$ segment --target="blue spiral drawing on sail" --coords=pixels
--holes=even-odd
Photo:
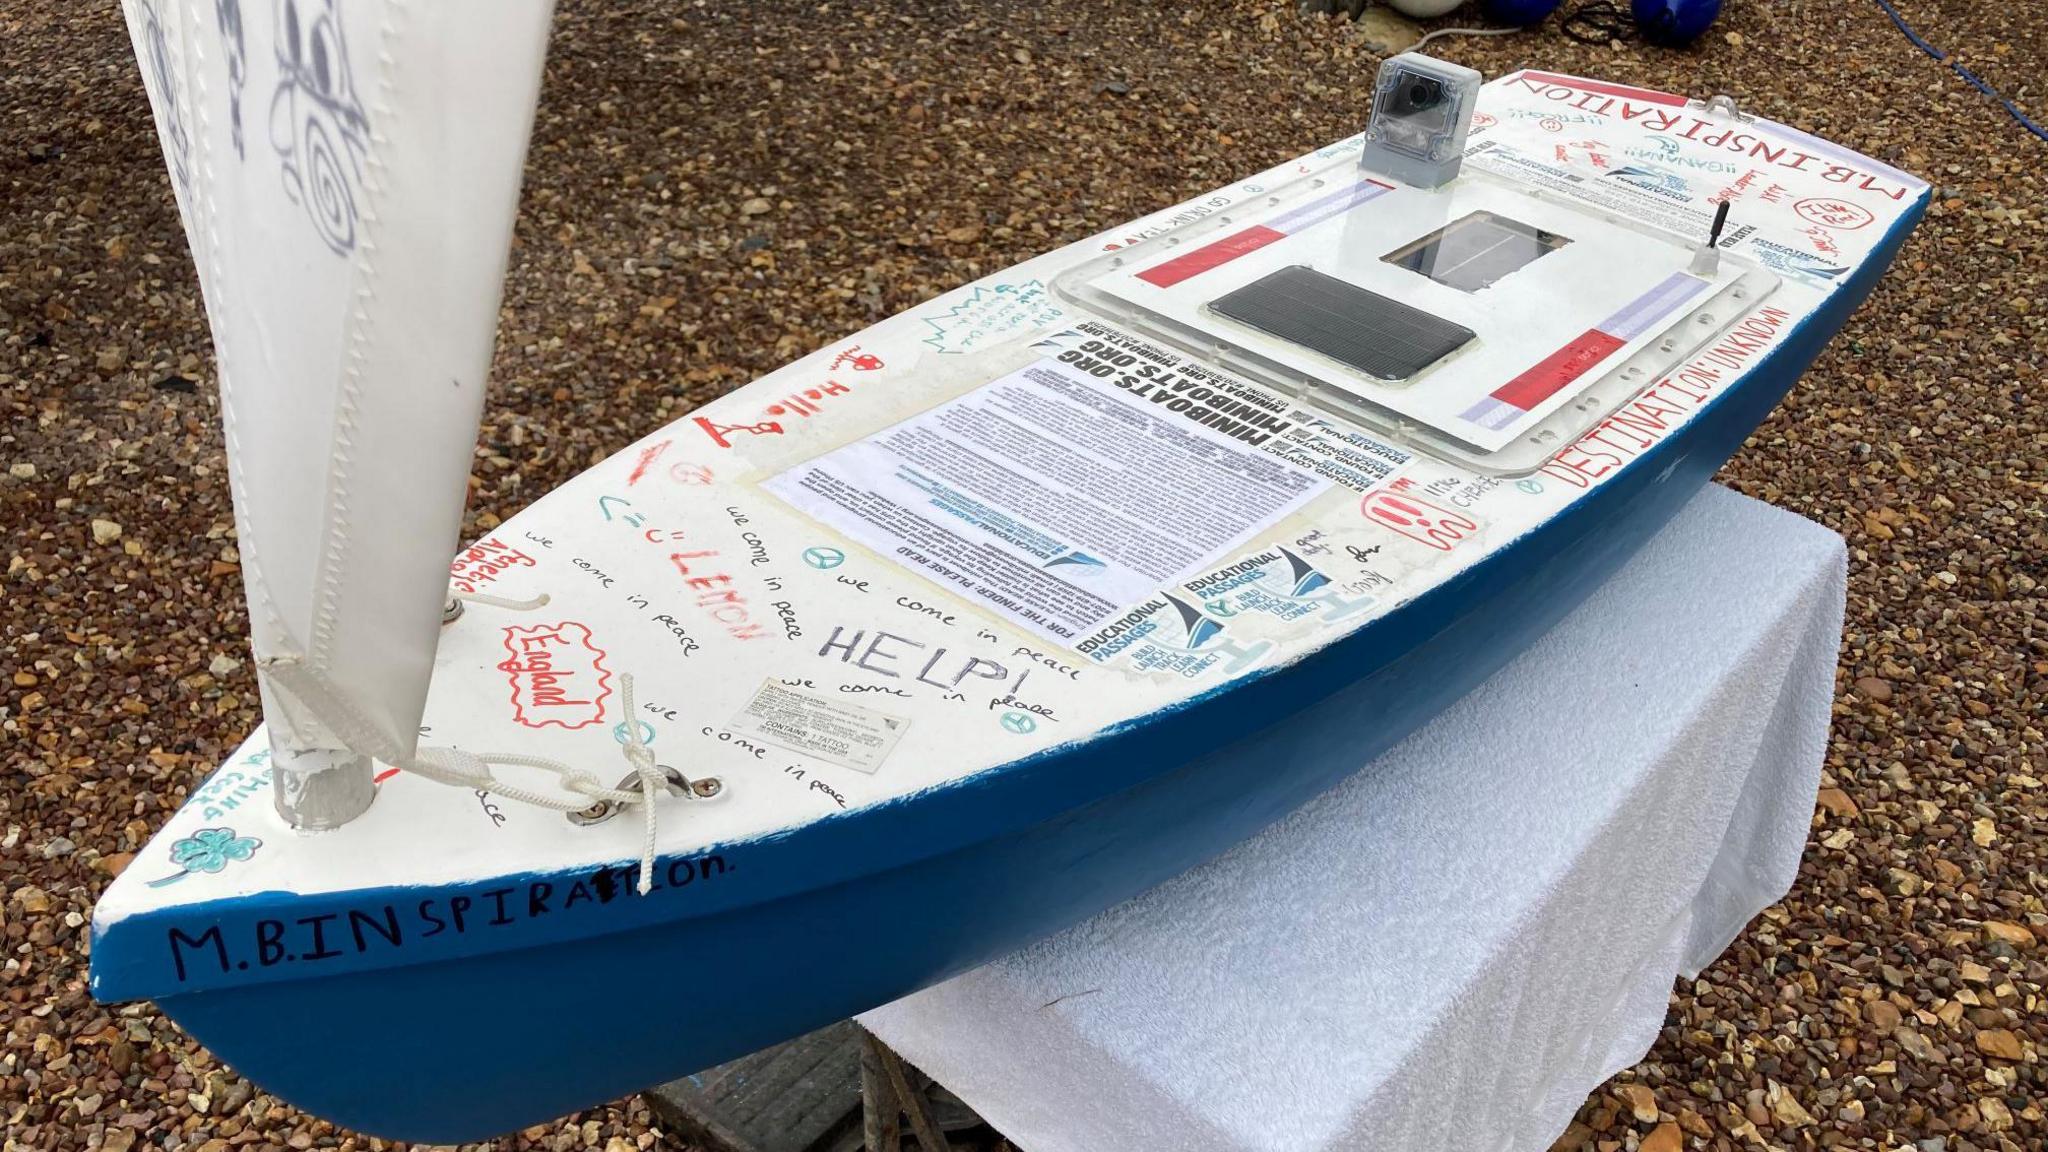
[[[166,155],[170,163],[173,176],[182,191],[189,192],[190,182],[189,156],[190,140],[185,128],[178,90],[173,81],[168,47],[162,26],[153,4],[143,3],[141,9],[144,15],[144,35],[150,79],[157,92],[158,106],[162,116]]]
[[[232,143],[239,158],[245,158],[241,109],[241,98],[247,75],[246,38],[241,9],[241,0],[216,0],[215,11],[228,78],[229,113]]]
[[[348,254],[356,244],[358,213],[356,199],[366,152],[368,121],[355,92],[336,0],[303,0],[303,7],[314,9],[309,20],[301,12],[302,0],[276,0],[278,85],[270,109],[270,136],[281,162],[286,193],[305,208],[320,238],[337,254]]]

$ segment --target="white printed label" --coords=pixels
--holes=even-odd
[[[910,721],[849,703],[810,695],[769,679],[760,688],[728,727],[770,743],[872,775],[906,731]]]
[[[769,491],[874,550],[1047,638],[1068,646],[1163,587],[1193,575],[1298,509],[1329,485],[1299,464],[1258,451],[1224,433],[1138,400],[1116,384],[1054,360],[1043,360],[867,438],[785,471],[765,484]]]

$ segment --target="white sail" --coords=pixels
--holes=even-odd
[[[345,748],[388,761],[410,759],[425,698],[475,443],[523,161],[542,70],[552,0],[126,0],[126,10],[212,324],[251,628],[274,745],[295,750]]]

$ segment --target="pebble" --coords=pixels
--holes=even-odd
[[[1638,1147],[1637,1152],[1681,1152],[1684,1148],[1684,1135],[1677,1123],[1663,1123],[1649,1133]]]
[[[1979,1031],[1974,1038],[1978,1049],[1987,1055],[2002,1059],[2017,1061],[2025,1058],[2026,1048],[2017,1034],[2011,1030],[2002,1028]]]
[[[1628,1106],[1634,1118],[1640,1123],[1653,1123],[1659,1118],[1659,1111],[1653,1091],[1648,1086],[1637,1084],[1617,1086],[1616,1092]]]
[[[2021,948],[2030,948],[2038,942],[2032,931],[2020,925],[1996,920],[1984,922],[1983,928],[1987,939],[1999,941]]]
[[[1420,38],[1422,30],[1416,22],[1375,4],[1367,10],[1356,23],[1356,34],[1362,47],[1370,52],[1382,55],[1391,55],[1405,50]]]

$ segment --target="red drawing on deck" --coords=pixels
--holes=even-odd
[[[717,424],[702,416],[694,418],[696,423],[718,447],[730,449],[732,445],[728,438],[729,434],[742,432],[752,435],[781,435],[785,431],[779,422],[768,421],[752,424]]]
[[[455,557],[450,566],[451,582],[457,590],[466,594],[475,594],[482,586],[492,583],[500,573],[514,567],[536,567],[537,563],[534,558],[517,549],[510,548],[495,536],[487,538]]]
[[[601,722],[605,715],[605,701],[611,693],[609,669],[604,665],[605,652],[594,644],[590,630],[579,622],[565,621],[555,624],[504,627],[503,643],[509,657],[496,666],[508,675],[515,722],[534,728],[553,726],[574,730]]]
[[[629,487],[635,484],[644,476],[651,466],[670,445],[671,440],[664,440],[644,448],[639,454],[626,482]]]
[[[854,345],[837,354],[827,371],[836,371],[844,367],[849,367],[858,371],[874,371],[882,368],[886,365],[878,356],[862,352],[859,345]]]
[[[1583,139],[1559,144],[1555,146],[1555,155],[1558,162],[1570,165],[1574,152],[1581,153],[1586,163],[1595,168],[1605,169],[1611,166],[1605,143],[1597,140]]]
[[[822,411],[822,401],[829,397],[847,394],[850,390],[847,385],[829,379],[822,384],[793,391],[762,411],[763,416],[808,418]],[[696,423],[719,448],[732,448],[730,436],[737,433],[753,435],[780,435],[785,433],[784,425],[777,419],[768,419],[752,424],[720,424],[701,416],[695,418]],[[877,358],[875,367],[882,366]]]
[[[716,550],[702,549],[672,553],[668,558],[694,599],[697,608],[719,624],[732,638],[740,640],[760,639],[767,636],[763,626],[752,620],[749,600],[736,586],[731,575],[721,570],[723,563]]]
[[[1799,215],[1810,222],[1830,228],[1853,230],[1863,228],[1875,220],[1874,214],[1861,206],[1843,199],[1827,197],[1818,197],[1800,200],[1794,206]]]
[[[793,392],[779,402],[764,409],[764,413],[771,416],[794,415],[808,417],[822,410],[818,402],[829,396],[847,394],[847,386],[829,380],[821,386]]]
[[[1803,230],[1803,234],[1807,237],[1814,250],[1819,254],[1832,257],[1840,255],[1840,247],[1829,230],[1820,226],[1812,226]]]
[[[1438,505],[1407,493],[1382,489],[1365,496],[1360,509],[1366,517],[1410,539],[1442,551],[1449,551],[1479,527],[1476,521]]]
[[[714,478],[712,470],[707,466],[695,463],[680,461],[670,466],[669,473],[671,479],[678,484],[694,486],[707,486],[713,483]]]

